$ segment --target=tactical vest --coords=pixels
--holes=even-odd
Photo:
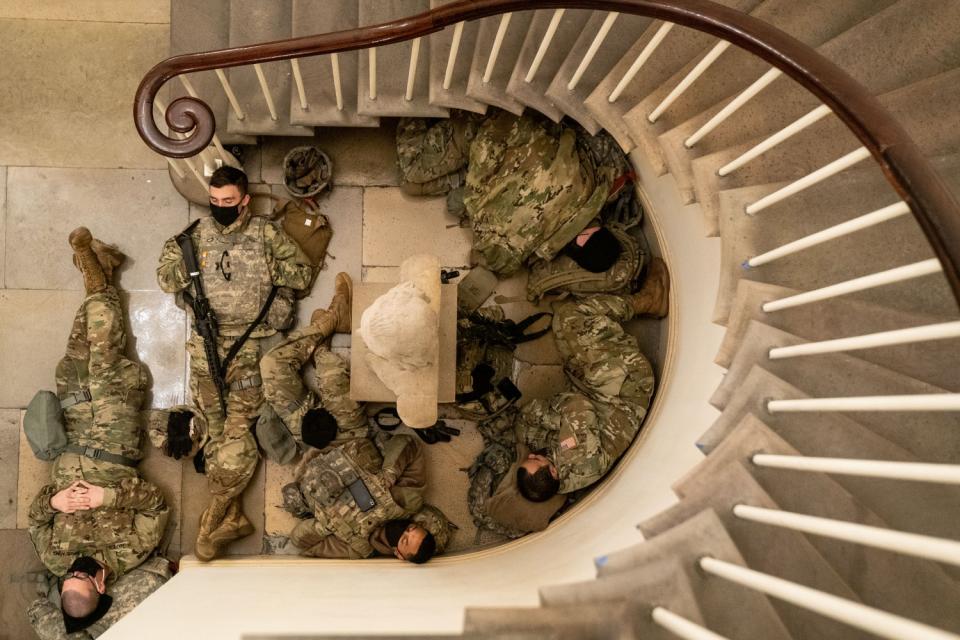
[[[310,462],[300,482],[301,490],[318,523],[348,545],[361,557],[368,557],[375,551],[369,541],[371,534],[389,520],[407,517],[408,512],[396,503],[379,473],[383,460],[375,445],[369,439],[357,439],[329,449]],[[349,484],[356,479],[361,479],[377,505],[365,512],[360,509],[348,488]]]
[[[582,268],[568,255],[560,255],[549,261],[539,260],[531,265],[527,286],[527,296],[530,301],[536,303],[545,295],[553,293],[618,293],[631,291],[646,261],[646,255],[641,249],[637,240],[618,225],[609,225],[609,229],[620,243],[622,250],[618,260],[609,270],[599,273],[593,273]]]
[[[197,257],[201,272],[205,291],[223,334],[228,335],[239,334],[256,319],[272,288],[272,281],[265,248],[265,227],[269,222],[261,216],[253,216],[242,229],[229,234],[222,234],[211,217],[201,218],[194,235]]]

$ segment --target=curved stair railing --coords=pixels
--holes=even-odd
[[[791,197],[871,156],[902,201],[799,239],[745,261],[744,267],[752,269],[911,212],[936,257],[763,303],[763,311],[768,313],[942,272],[956,300],[960,302],[960,207],[917,144],[872,94],[837,65],[798,40],[759,19],[706,0],[578,0],[531,2],[516,0],[465,0],[411,17],[369,27],[170,58],[150,69],[137,91],[134,107],[135,126],[148,146],[168,158],[190,158],[213,143],[222,154],[212,110],[196,96],[184,74],[214,69],[239,120],[244,116],[222,69],[254,64],[268,104],[273,104],[259,64],[290,59],[300,105],[308,108],[297,59],[330,53],[338,107],[343,109],[337,53],[365,49],[369,55],[367,93],[371,100],[377,96],[376,47],[413,39],[405,98],[410,99],[421,37],[451,27],[455,33],[443,85],[447,90],[464,22],[501,14],[502,18],[485,73],[488,77],[513,12],[534,9],[557,9],[526,77],[527,83],[536,75],[565,9],[587,9],[610,12],[567,87],[573,90],[619,14],[635,14],[664,21],[607,99],[613,104],[676,24],[716,36],[721,39],[646,117],[652,124],[733,44],[768,62],[771,68],[682,143],[692,149],[780,75],[788,76],[818,98],[823,104],[720,168],[719,176],[726,176],[833,112],[863,146],[746,206],[746,215],[757,215],[771,205]],[[959,638],[953,633],[706,555],[696,560],[698,571],[791,603],[798,607],[884,637]],[[960,567],[960,542],[738,502],[731,509],[737,519],[871,547]],[[760,448],[746,459],[757,467],[960,486],[960,464],[773,454]],[[894,411],[917,412],[960,411],[960,393],[940,393],[834,398],[771,398],[763,404],[768,413]],[[774,360],[960,337],[960,320],[772,348],[766,356]],[[650,608],[652,622],[685,638],[717,638],[722,637],[660,605]],[[171,103],[164,116],[173,136],[163,135],[153,118],[158,93],[167,81],[179,76],[190,94]],[[171,160],[171,168],[182,176],[182,171]]]

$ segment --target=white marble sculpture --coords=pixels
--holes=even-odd
[[[432,426],[437,421],[437,409],[439,374],[439,318],[441,287],[439,258],[431,255],[416,255],[405,260],[400,267],[400,282],[373,302],[361,315],[359,334],[368,349],[367,363],[384,384],[397,395],[397,410],[402,421],[410,427],[423,428]]]

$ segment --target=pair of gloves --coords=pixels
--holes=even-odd
[[[442,419],[429,428],[412,429],[417,436],[426,444],[431,445],[440,442],[450,442],[453,437],[460,435],[460,430],[446,425]],[[395,408],[389,407],[377,412],[374,419],[379,428],[389,432],[393,431],[403,424]]]

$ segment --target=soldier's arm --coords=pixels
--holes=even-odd
[[[264,229],[264,236],[271,273],[271,278],[274,285],[287,287],[298,290],[306,289],[312,280],[313,268],[309,259],[297,243],[275,223],[268,223]]]
[[[423,505],[423,495],[426,488],[426,461],[423,451],[423,446],[419,440],[409,435],[401,434],[390,439],[385,447],[384,460],[381,471],[395,501],[401,506],[411,512],[418,511]]]
[[[356,559],[360,557],[348,544],[328,532],[316,519],[310,518],[299,523],[291,533],[290,539],[292,543],[300,549],[300,554],[309,557],[332,558],[343,558]]]
[[[560,425],[557,413],[543,400],[535,399],[523,407],[519,412],[514,425],[517,442],[525,444],[532,452],[550,448],[556,440],[556,435]]]
[[[104,501],[103,506],[118,509],[129,509],[134,511],[133,529],[130,533],[129,547],[122,552],[118,552],[118,560],[122,566],[118,568],[118,573],[135,567],[156,548],[162,538],[169,514],[169,509],[159,488],[148,481],[138,478],[126,478],[114,487],[104,489]]]
[[[558,435],[557,452],[561,466],[566,467],[571,478],[577,478],[576,483],[580,486],[586,486],[600,480],[616,459],[609,440],[604,434],[598,417],[589,401],[581,396],[566,405],[561,413],[561,427]]]
[[[182,251],[175,238],[170,238],[165,243],[160,256],[159,264],[156,271],[158,284],[162,290],[168,293],[176,293],[186,288],[190,282],[183,261]]]
[[[68,567],[64,565],[62,559],[50,551],[53,540],[53,531],[54,519],[58,511],[51,506],[50,501],[57,492],[56,486],[51,484],[43,487],[31,504],[28,514],[29,534],[40,559],[49,570],[57,575],[63,575]]]

